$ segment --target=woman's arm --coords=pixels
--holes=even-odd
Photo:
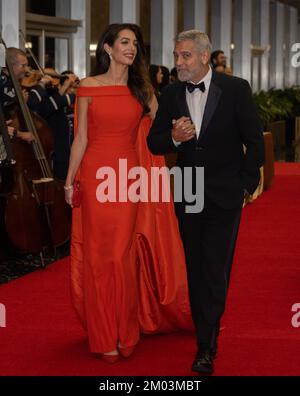
[[[153,121],[154,117],[155,118],[158,107],[158,103],[156,97],[153,93],[148,105],[149,105],[150,111],[147,115],[151,117]]]
[[[69,167],[66,182],[65,190],[66,200],[68,204],[72,205],[73,187],[73,183],[77,172],[81,162],[86,149],[88,141],[87,134],[87,118],[89,101],[89,97],[79,97],[77,104],[77,126],[76,135],[72,147],[71,151]]]

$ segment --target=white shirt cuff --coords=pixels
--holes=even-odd
[[[176,141],[172,138],[174,144],[177,148],[181,143],[182,142],[178,142]]]

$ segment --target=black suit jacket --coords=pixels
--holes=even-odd
[[[254,103],[251,90],[247,81],[242,79],[225,75],[217,72],[213,72],[199,137],[183,143],[178,148],[174,145],[171,134],[173,119],[178,119],[183,116],[191,117],[187,105],[185,83],[180,82],[167,86],[160,97],[159,108],[147,139],[148,147],[153,154],[165,154],[178,151],[177,167],[204,167],[204,176],[205,198],[226,209],[236,208],[242,204],[245,188],[249,193],[253,193],[258,185],[260,178],[259,168],[263,165],[264,155],[263,129]],[[243,143],[247,149],[245,155],[243,149]]]

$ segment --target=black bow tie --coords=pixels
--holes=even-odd
[[[203,92],[205,92],[206,88],[204,82],[198,83],[200,84],[195,84],[188,82],[187,81],[186,86],[187,88],[190,93],[191,93],[196,89],[198,88],[199,89]]]

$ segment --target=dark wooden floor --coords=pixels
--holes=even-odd
[[[19,277],[25,275],[38,269],[42,269],[42,262],[41,258],[39,254],[26,254],[11,252],[6,254],[6,256],[0,260],[0,284],[6,283]],[[55,256],[45,253],[43,257],[44,261],[44,265],[47,266],[59,259],[68,256],[70,252],[70,246],[69,242],[56,249]]]

